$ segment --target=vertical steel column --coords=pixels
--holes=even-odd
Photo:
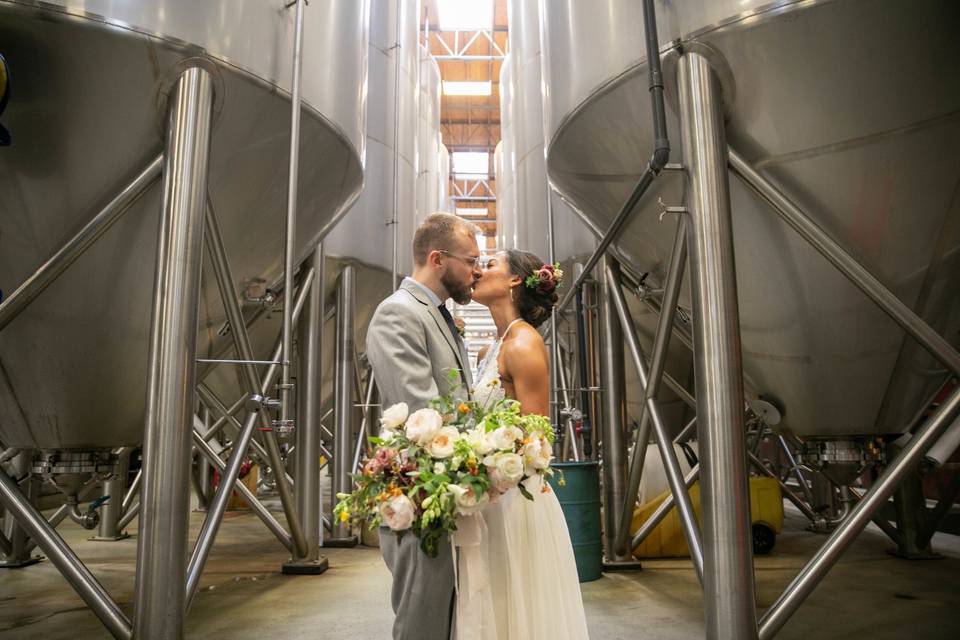
[[[198,500],[197,511],[204,512],[208,510],[210,501],[214,493],[213,480],[213,469],[202,453],[198,449],[197,462],[198,479],[202,495],[198,495]],[[210,433],[211,427],[211,415],[210,410],[206,405],[202,405],[201,413],[204,425],[204,434]],[[227,424],[225,418],[222,424]],[[215,435],[211,433],[211,438]]]
[[[213,80],[206,71],[195,67],[183,72],[170,97],[164,171],[164,186],[158,248],[150,348],[138,546],[134,606],[134,637],[148,639],[175,639],[183,637],[187,538],[189,522],[190,461],[193,402],[196,373],[196,349],[204,217],[213,96]]]
[[[739,321],[726,148],[719,81],[704,56],[692,52],[684,55],[677,66],[684,159],[688,171],[687,200],[691,213],[690,259],[694,308],[695,379],[701,458],[705,606],[707,638],[742,639],[757,638],[750,515],[744,424],[744,406]]]
[[[111,475],[103,484],[103,495],[110,497],[100,508],[100,514],[99,529],[97,535],[90,538],[91,541],[115,541],[126,538],[128,534],[123,533],[118,525],[122,512],[123,497],[126,489],[126,483],[129,467],[129,459],[132,452],[132,447],[123,447],[117,453],[117,461]]]
[[[332,499],[335,505],[337,493],[349,492],[351,487],[351,450],[353,426],[355,422],[355,409],[352,396],[355,374],[355,341],[354,337],[355,319],[356,281],[355,268],[351,265],[346,265],[341,272],[338,292],[336,316],[336,370],[334,387],[335,419],[332,484]],[[331,539],[325,542],[329,545],[350,546],[356,543],[356,538],[351,535],[348,526],[334,521]]]
[[[281,380],[278,386],[281,404],[280,413],[280,423],[284,426],[290,426],[292,391],[291,373],[293,309],[289,303],[293,298],[293,276],[296,248],[296,229],[300,143],[302,52],[303,36],[303,16],[305,0],[295,0],[295,29],[292,68],[291,112],[291,131],[287,196],[284,266],[284,295],[282,335]],[[279,459],[274,438],[268,436],[267,443],[279,490],[287,491],[283,475],[285,469],[277,465]],[[293,533],[297,527],[291,527]],[[300,540],[294,535],[295,540]]]
[[[600,298],[601,347],[600,366],[601,373],[602,437],[604,528],[604,549],[606,562],[630,561],[630,553],[617,553],[615,539],[619,524],[620,510],[626,496],[625,395],[625,366],[623,356],[623,334],[611,299],[610,286],[619,286],[620,269],[618,263],[609,258],[604,258],[601,269],[607,264],[614,282],[604,278]]]
[[[321,388],[324,264],[323,244],[319,244],[312,253],[313,271],[320,276],[314,278],[309,293],[309,298],[299,323],[300,336],[298,412],[296,435],[296,479],[295,488],[297,513],[303,529],[306,543],[306,553],[302,556],[295,554],[292,561],[284,565],[283,573],[322,573],[328,566],[327,559],[320,556],[323,528],[321,516],[321,494],[319,465],[321,438],[320,426],[321,408]]]

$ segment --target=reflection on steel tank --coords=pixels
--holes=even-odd
[[[190,65],[203,65],[214,77],[215,99],[208,185],[240,295],[251,285],[277,282],[282,272],[290,126],[292,19],[274,3],[247,0],[239,11],[235,2],[186,0],[53,2],[32,5],[2,0],[0,4],[0,42],[17,85],[4,114],[4,125],[12,132],[14,143],[0,154],[0,289],[12,291],[162,152],[167,95],[179,74]],[[6,446],[45,448],[99,448],[139,444],[143,430],[149,332],[156,263],[161,190],[158,179],[99,240],[3,330],[0,350],[0,438]],[[296,254],[305,257],[359,191],[362,181],[367,32],[365,3],[342,0],[313,0],[304,18],[300,168]],[[218,334],[225,317],[209,272],[201,296],[199,353],[213,352],[229,337]]]
[[[894,1],[790,2],[701,0],[656,3],[665,76],[668,127],[675,140],[671,161],[682,163],[678,132],[675,64],[678,46],[697,48],[712,60],[722,83],[728,145],[774,184],[905,303],[955,346],[960,340],[960,217],[957,213],[957,160],[960,154],[960,77],[952,67],[960,54],[960,6],[931,0],[906,3]],[[748,394],[773,398],[785,411],[781,427],[800,435],[888,434],[904,431],[915,411],[942,381],[946,371],[782,219],[733,172],[730,183],[744,364]],[[606,229],[647,164],[653,146],[644,43],[637,25],[643,25],[641,3],[625,0],[597,3],[542,1],[545,34],[548,170],[551,180],[597,229]],[[663,283],[676,222],[668,216],[661,221],[658,197],[670,206],[682,204],[682,172],[665,172],[643,199],[616,246],[629,268]],[[689,288],[683,288],[679,306],[690,308]]]

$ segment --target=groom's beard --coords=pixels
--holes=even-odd
[[[441,278],[441,282],[453,300],[460,305],[468,305],[472,300],[472,289],[473,283],[465,285],[452,279],[446,272]]]

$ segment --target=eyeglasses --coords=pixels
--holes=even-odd
[[[481,257],[476,255],[476,257],[459,255],[446,250],[437,250],[450,256],[458,259],[464,262],[472,267],[476,267],[480,265]]]

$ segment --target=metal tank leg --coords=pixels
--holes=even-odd
[[[18,522],[75,590],[85,603],[101,621],[114,637],[126,640],[131,638],[131,625],[123,612],[80,560],[54,529],[33,506],[20,490],[15,482],[4,472],[0,470],[0,503]]]
[[[0,561],[0,568],[17,568],[35,564],[41,560],[41,556],[33,556],[31,552],[34,546],[31,542],[29,532],[17,520],[11,509],[5,507],[0,534],[4,537],[3,552],[3,557]],[[9,464],[16,478],[22,478],[21,482],[22,494],[31,506],[35,506],[37,495],[38,486],[31,473],[31,466],[33,453],[33,449],[23,449],[14,455]],[[0,469],[0,474],[4,474],[4,470]]]
[[[150,351],[137,561],[134,603],[133,637],[148,639],[178,639],[183,637],[187,543],[190,508],[190,454],[196,368],[196,347],[204,217],[213,97],[213,80],[207,72],[194,66],[181,75],[170,98],[164,169],[163,201],[159,237]]]
[[[706,634],[707,639],[748,639],[757,637],[750,512],[744,422],[744,404],[738,307],[724,127],[719,82],[706,57],[693,52],[685,54],[678,63],[681,127],[684,157],[688,173],[687,200],[691,215],[690,259],[694,308],[695,379],[701,458]]]
[[[620,286],[619,278],[620,272],[618,263],[605,257],[601,268],[609,274],[604,280],[600,300],[601,352],[600,360],[602,417],[602,441],[600,445],[603,465],[604,544],[605,567],[639,568],[640,563],[632,560],[632,556],[626,551],[618,552],[615,542],[620,516],[620,508],[626,498],[626,453],[625,366],[623,356],[623,336],[612,299],[610,288]]]
[[[197,451],[197,478],[199,487],[198,496],[198,503],[195,510],[199,512],[206,512],[209,507],[209,503],[212,498],[214,492],[213,483],[213,468],[207,461],[202,453]],[[204,436],[209,433],[211,438],[216,434],[211,432],[211,413],[209,408],[203,405],[201,413],[204,424]],[[220,424],[227,424],[225,420]]]
[[[110,497],[100,508],[100,515],[99,528],[96,536],[88,539],[92,541],[115,541],[130,537],[121,530],[118,524],[122,514],[122,506],[129,466],[129,459],[133,449],[129,446],[119,449],[117,461],[112,474],[103,484],[103,495]]]
[[[314,279],[310,289],[309,298],[300,322],[300,367],[296,438],[296,477],[295,492],[297,512],[304,532],[306,544],[306,554],[301,556],[295,555],[291,561],[283,565],[283,574],[320,574],[328,568],[328,560],[320,554],[323,529],[321,514],[321,495],[319,466],[321,437],[320,426],[321,394],[323,291],[324,254],[322,244],[314,250],[311,260],[314,272],[322,275]]]
[[[886,503],[897,486],[914,470],[928,450],[949,427],[960,411],[960,387],[946,399],[915,434],[896,459],[889,464],[867,492],[834,531],[823,545],[778,599],[764,614],[760,622],[760,640],[772,639],[830,570],[842,554],[856,538],[878,510]]]
[[[346,265],[341,272],[338,291],[336,325],[336,374],[334,386],[335,420],[332,483],[332,499],[335,503],[337,493],[350,491],[351,486],[351,447],[355,413],[352,391],[354,387],[355,369],[355,345],[354,332],[355,322],[356,278],[354,266]],[[344,524],[334,521],[332,525],[332,536],[324,542],[326,546],[353,546],[357,544],[357,539]]]

